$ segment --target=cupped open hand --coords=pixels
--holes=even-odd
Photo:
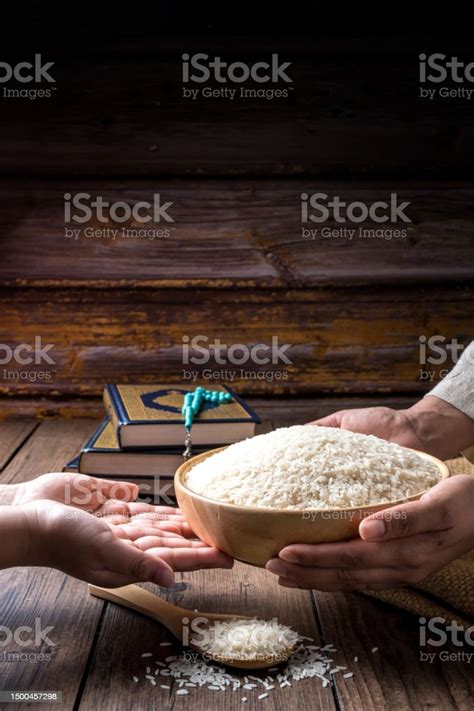
[[[135,582],[149,581],[164,586],[172,585],[174,578],[173,571],[195,570],[202,568],[232,568],[233,561],[226,555],[200,541],[194,540],[192,531],[177,510],[164,507],[151,507],[160,511],[146,511],[147,518],[143,519],[143,512],[125,523],[114,523],[82,510],[48,500],[37,500],[18,506],[26,518],[30,533],[30,547],[28,564],[58,568],[68,574],[94,584],[109,587],[116,587]]]

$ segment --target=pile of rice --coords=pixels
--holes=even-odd
[[[440,480],[440,471],[436,465],[407,449],[374,436],[355,433],[340,429],[315,426],[294,426],[283,428],[236,443],[196,465],[187,474],[186,485],[192,490],[209,498],[236,505],[286,509],[335,508],[360,506],[388,502],[409,497],[432,487]]]
[[[243,660],[270,660],[277,664],[288,657],[287,652],[293,648],[301,637],[291,628],[281,624],[274,620],[260,620],[253,618],[247,620],[238,619],[215,622],[200,633],[201,638],[196,637],[191,640],[193,645],[197,646],[202,652],[213,658],[217,658],[222,661]]]
[[[137,684],[149,682],[153,687],[158,687],[170,695],[174,692],[178,696],[199,693],[199,688],[203,687],[212,691],[231,692],[240,692],[240,702],[271,700],[271,695],[280,689],[292,687],[295,682],[300,682],[310,679],[318,678],[324,688],[330,689],[335,675],[339,674],[347,680],[355,674],[345,666],[336,664],[332,656],[337,651],[331,643],[321,646],[316,645],[311,637],[298,636],[297,646],[288,660],[284,665],[276,666],[264,671],[257,671],[253,674],[239,672],[231,673],[229,669],[212,664],[195,652],[184,652],[179,655],[168,655],[164,661],[156,660],[154,669],[151,660],[153,652],[142,653],[142,658],[147,658],[143,676],[133,676],[133,681]],[[372,654],[379,648],[373,647]],[[358,662],[358,657],[354,657],[354,662]],[[164,646],[170,643],[160,643]]]

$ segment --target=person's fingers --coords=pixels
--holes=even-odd
[[[179,510],[166,507],[155,506],[148,504],[137,502],[133,504],[129,504],[129,508],[131,513],[134,518],[139,518],[150,521],[163,521],[167,520],[178,521],[178,520],[185,521],[184,517]]]
[[[197,548],[181,547],[177,548],[159,547],[148,549],[147,554],[156,556],[167,562],[173,570],[182,572],[202,569],[217,568],[229,569],[233,567],[234,560],[218,550],[207,547]]]
[[[101,478],[93,478],[93,482],[94,488],[99,490],[105,497],[127,502],[131,502],[135,500],[139,493],[139,486],[134,483],[122,481],[99,479]]]
[[[130,517],[129,510],[129,504],[126,502],[122,502],[115,500],[108,499],[104,502],[98,511],[94,512],[100,517],[105,517],[111,515],[120,515],[124,517],[129,518]]]
[[[341,425],[341,420],[343,411],[339,411],[331,414],[323,418],[307,423],[309,425],[315,425],[329,427],[334,427],[339,428]]]
[[[395,541],[390,543],[376,542],[367,542],[360,539],[353,539],[349,541],[315,544],[291,544],[280,551],[278,559],[284,562],[296,564],[303,567],[316,568],[367,568],[394,567],[409,563],[412,557],[413,543],[405,540]]]
[[[177,516],[184,517],[180,509],[176,507],[149,504],[142,502],[136,502],[136,504],[145,507],[143,510],[144,512],[148,511],[153,514],[159,515],[163,518],[168,517],[173,517]]]
[[[157,537],[163,536],[185,540],[178,531],[174,530],[170,525],[171,530],[163,529],[159,529],[149,526],[131,526],[128,522],[114,527],[113,530],[119,538],[122,538],[134,541],[147,536]]]
[[[87,510],[92,512],[97,510],[110,500],[114,500],[118,503],[133,501],[138,494],[138,486],[132,483],[101,479],[91,476],[80,474],[70,475],[63,479],[64,491],[61,500],[70,505]]]
[[[290,581],[299,587],[307,589],[330,590],[330,589],[351,590],[365,588],[371,588],[374,584],[395,586],[403,582],[414,580],[414,571],[407,567],[385,567],[364,569],[356,568],[309,568],[283,562],[278,559],[273,559],[266,566],[269,571],[283,579]]]
[[[73,476],[72,480],[74,487],[83,490],[87,489],[100,495],[104,501],[111,498],[121,501],[134,501],[138,495],[139,489],[138,485],[133,483],[99,478],[86,475],[78,474]]]
[[[156,531],[173,531],[186,538],[195,538],[197,537],[187,522],[172,519],[160,521],[147,526]],[[140,526],[139,522],[133,519],[130,521],[131,527]]]
[[[200,541],[191,541],[178,536],[174,536],[171,534],[165,534],[161,536],[153,535],[144,536],[134,540],[135,545],[142,550],[147,550],[155,548],[210,548],[206,544]]]
[[[143,504],[131,503],[114,499],[107,499],[96,513],[102,516],[107,516],[116,514],[121,516],[128,520],[133,520],[133,517],[148,513],[147,504]],[[163,520],[169,520],[168,516]]]
[[[72,506],[90,511],[94,511],[106,501],[107,497],[103,492],[99,484],[99,480],[92,476],[81,474],[66,474],[57,482],[61,482],[62,490],[59,495],[58,500]]]
[[[161,514],[156,517],[154,515],[140,514],[131,517],[129,523],[134,526],[136,525],[141,526],[144,524],[149,526],[153,526],[159,530],[174,530],[185,537],[190,538],[196,538],[197,536],[189,524],[182,515],[163,517]]]
[[[160,519],[162,520],[177,516],[170,507],[162,507],[140,501],[129,502],[129,510],[132,515],[141,515],[145,514],[152,518]]]
[[[146,535],[160,535],[165,532],[188,539],[197,538],[192,530],[187,523],[178,521],[175,524],[172,520],[159,522],[154,524],[146,521],[133,521],[123,520],[118,522],[120,527],[125,529],[127,537],[134,539]]]
[[[181,523],[179,522],[175,523],[169,522],[161,522],[152,527],[149,528],[150,531],[154,531],[155,536],[160,534],[162,532],[168,532],[173,533],[187,539],[192,539],[197,537],[187,523]],[[133,523],[129,528],[142,528]]]
[[[99,516],[105,518],[109,524],[129,523],[135,525],[143,525],[144,522],[151,526],[156,526],[160,528],[164,525],[175,526],[177,530],[182,527],[183,534],[189,536],[194,535],[184,518],[181,514],[175,515],[166,511],[166,507],[162,507],[162,511],[157,511],[155,507],[147,504],[135,502],[129,503],[110,499],[104,502],[95,513]]]
[[[443,530],[418,534],[408,538],[403,538],[380,542],[366,542],[359,539],[343,542],[316,545],[294,544],[283,549],[275,560],[288,565],[292,564],[310,569],[339,568],[353,569],[404,568],[412,570],[413,574],[421,579],[429,575],[431,563],[435,560],[447,562],[453,557],[456,550],[456,541],[449,539]]]
[[[150,555],[147,551],[143,551],[135,546],[128,545],[124,542],[116,540],[114,544],[109,545],[107,548],[106,568],[109,572],[125,576],[131,582],[152,582],[160,586],[168,587],[172,585],[174,581],[174,576],[172,568],[165,561],[154,555]]]
[[[126,528],[128,528],[126,526],[119,524],[114,526],[113,525],[112,531],[113,530],[114,535],[121,540],[128,541],[132,541],[133,543],[133,540],[129,538]]]
[[[418,500],[386,509],[365,518],[359,526],[359,536],[366,541],[385,541],[397,538],[412,536],[418,533],[434,531],[447,531],[456,524],[454,513],[453,498],[457,488],[457,482],[453,485],[455,478],[442,481]]]

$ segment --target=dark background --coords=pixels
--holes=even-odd
[[[316,396],[414,399],[429,386],[419,378],[418,336],[438,334],[468,342],[472,333],[473,99],[423,101],[419,98],[418,54],[436,51],[474,61],[468,23],[455,12],[438,16],[432,6],[300,3],[277,8],[272,4],[158,4],[45,6],[34,2],[8,9],[0,27],[0,62],[28,61],[37,52],[54,63],[55,91],[50,99],[0,98],[0,343],[32,343],[36,334],[54,345],[55,368],[50,382],[16,381],[0,376],[3,413],[90,413],[100,409],[98,400],[104,381],[176,381],[181,375],[181,336],[203,334],[230,343],[268,343],[273,335],[292,345],[290,377],[286,382],[242,381],[236,385],[243,394]],[[103,240],[71,242],[64,237],[63,194],[82,191],[132,203],[158,192],[175,203],[176,223],[172,238],[166,242],[108,243]],[[300,194],[316,190],[370,203],[396,192],[411,203],[412,230],[403,242],[333,240],[309,242],[301,239]],[[231,61],[257,61],[277,52],[283,61],[291,61],[292,90],[287,100],[183,100],[180,54],[200,51]]]

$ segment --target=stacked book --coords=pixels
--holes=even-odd
[[[183,461],[185,432],[182,408],[185,395],[194,390],[194,386],[142,385],[106,385],[103,396],[106,416],[76,457],[67,465],[66,470],[107,478],[129,480],[139,483],[141,495],[164,499],[174,496],[173,479],[175,471]],[[226,385],[216,385],[213,390],[229,392],[233,398],[228,402],[206,402],[192,425],[193,454],[197,454],[253,436],[256,425],[260,420],[253,410]]]

